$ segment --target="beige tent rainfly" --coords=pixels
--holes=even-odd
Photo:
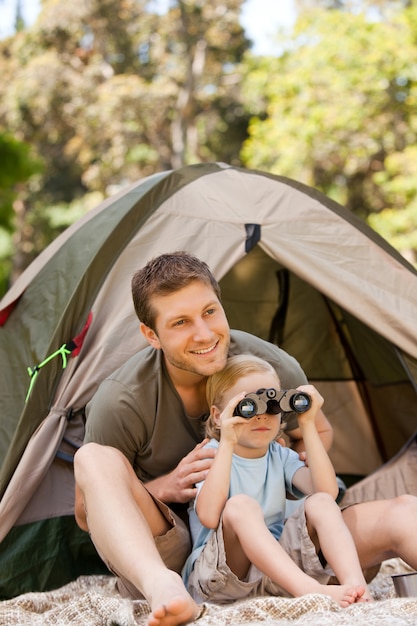
[[[278,176],[215,163],[195,165],[150,176],[111,197],[64,232],[38,257],[0,302],[1,407],[0,427],[0,598],[58,587],[82,574],[105,572],[86,534],[77,529],[73,515],[73,452],[82,442],[84,423],[83,409],[102,379],[143,346],[130,295],[130,280],[134,271],[152,257],[166,251],[189,250],[207,262],[222,286],[223,302],[231,325],[277,343],[298,359],[309,378],[325,396],[324,410],[335,430],[335,440],[331,455],[337,471],[348,482],[347,501],[408,492],[417,494],[416,472],[407,469],[414,454],[417,425],[417,274],[410,264],[350,212],[309,187]]]

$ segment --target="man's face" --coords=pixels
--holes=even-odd
[[[142,331],[151,345],[158,349],[162,349],[171,375],[175,378],[184,371],[205,377],[220,370],[225,366],[230,342],[230,331],[224,310],[214,291],[209,286],[197,280],[186,287],[172,294],[165,296],[154,296],[152,300],[152,307],[156,312],[155,323],[156,333],[147,327],[142,327]]]

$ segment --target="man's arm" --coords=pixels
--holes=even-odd
[[[331,447],[333,440],[333,428],[321,409],[317,414],[315,422],[317,431],[323,444],[324,447],[328,452]],[[296,428],[284,431],[288,438],[288,445],[293,449],[300,454],[305,452],[305,447],[301,431],[298,425]]]

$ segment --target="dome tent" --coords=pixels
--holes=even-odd
[[[278,176],[216,163],[191,166],[150,176],[108,199],[68,229],[37,258],[0,302],[1,403],[0,428],[0,598],[56,587],[81,574],[103,571],[86,534],[78,530],[74,521],[72,455],[83,438],[83,409],[101,381],[144,344],[129,292],[132,273],[162,251],[189,250],[207,262],[221,285],[223,303],[231,325],[277,343],[298,359],[311,382],[317,386],[325,398],[324,411],[336,431],[331,456],[337,472],[366,484],[360,498],[373,498],[381,468],[398,468],[398,455],[413,450],[417,421],[417,273],[390,245],[348,211],[311,188]],[[417,494],[417,480],[411,485],[401,478],[383,492],[386,498],[402,488]]]

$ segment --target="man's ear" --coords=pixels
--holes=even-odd
[[[161,345],[159,341],[158,337],[154,330],[153,330],[149,327],[143,323],[141,321],[140,326],[140,330],[143,335],[150,345],[156,349],[161,349]]]

